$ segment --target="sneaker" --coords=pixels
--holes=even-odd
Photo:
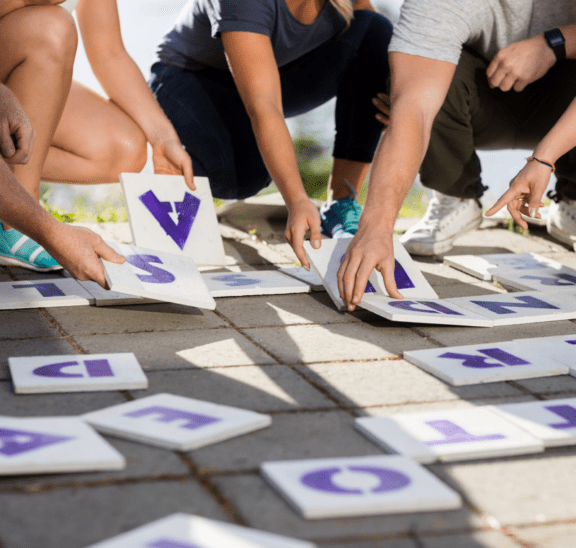
[[[433,190],[433,196],[429,203],[427,210],[423,218],[406,232],[399,240],[410,254],[431,256],[444,253],[452,249],[455,239],[465,233],[478,227],[482,221],[482,211],[477,199],[463,199],[445,195]]]
[[[351,238],[356,234],[362,209],[356,198],[357,194],[353,188],[351,196],[333,201],[327,201],[320,207],[321,227],[322,233],[331,238]]]
[[[560,201],[555,201],[551,202],[546,222],[547,232],[554,238],[571,247],[576,243],[576,201],[563,199]]]
[[[63,268],[44,249],[44,248],[20,232],[14,229],[9,230],[5,230],[0,222],[0,265],[13,266],[18,266],[39,272],[46,272],[51,271],[60,270]]]

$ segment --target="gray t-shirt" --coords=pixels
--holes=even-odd
[[[389,50],[420,56],[432,59],[458,63],[463,45],[468,46],[489,61],[495,56],[498,51],[514,42],[524,40],[542,33],[547,30],[576,23],[576,0],[404,0],[399,21],[395,27]]]
[[[173,29],[166,34],[158,48],[155,61],[191,70],[195,70],[207,67],[222,69],[228,69],[220,34],[226,31],[242,31],[262,34],[270,37],[277,63],[279,67],[303,56],[339,34],[345,27],[345,20],[328,1],[320,14],[312,24],[306,25],[301,23],[292,15],[284,0],[189,0],[181,12]]]

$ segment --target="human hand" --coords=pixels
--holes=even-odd
[[[101,237],[90,230],[82,227],[75,227],[61,223],[58,224],[53,232],[54,237],[50,241],[43,244],[49,253],[78,280],[85,281],[90,280],[94,281],[104,288],[109,289],[105,278],[103,266],[99,258],[118,264],[123,264],[126,259],[105,243]]]
[[[152,145],[154,170],[155,174],[164,174],[183,175],[187,185],[191,190],[196,190],[193,180],[193,171],[191,158],[185,150],[177,138],[164,141]]]
[[[397,299],[403,299],[402,295],[398,292],[395,280],[395,269],[394,250],[392,237],[383,237],[381,233],[361,226],[350,244],[337,274],[340,296],[347,305],[349,311],[353,311],[362,298],[370,275],[375,267],[382,274],[385,287],[390,297]]]
[[[289,206],[287,211],[289,212],[285,234],[286,239],[293,249],[298,259],[306,270],[310,270],[310,265],[303,247],[304,238],[307,231],[309,231],[311,244],[314,249],[319,249],[321,245],[320,216],[318,210],[307,196],[301,200]]]
[[[35,137],[35,132],[32,125],[20,104],[12,92],[4,85],[0,83],[0,152],[8,164],[26,164],[29,160],[32,153],[33,144]]]
[[[512,89],[516,91],[521,91],[529,84],[541,78],[556,63],[556,56],[541,34],[532,38],[513,43],[499,51],[487,68],[487,75],[489,83],[492,88],[499,88],[503,91],[508,91]]]
[[[486,212],[486,216],[491,216],[506,205],[508,210],[516,223],[526,230],[528,226],[521,214],[534,218],[541,218],[538,208],[543,207],[542,197],[549,183],[551,172],[551,168],[536,161],[532,161],[527,163],[521,171],[514,177],[510,183],[510,187],[490,209]]]
[[[383,124],[383,130],[387,129],[389,123],[390,111],[390,101],[389,96],[383,93],[378,93],[376,97],[372,99],[372,102],[380,112],[376,113],[375,118]]]

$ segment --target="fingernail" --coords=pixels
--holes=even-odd
[[[321,244],[320,240],[316,240],[312,241],[312,246],[315,250],[316,249],[320,248]]]
[[[374,98],[371,99],[371,100],[373,104],[376,104],[374,105],[378,104],[378,99]]]
[[[537,209],[535,208],[529,208],[529,213],[530,217],[535,218],[537,213]]]
[[[358,296],[355,295],[355,297],[354,295],[351,302],[354,304],[357,304],[360,300]]]
[[[10,156],[14,154],[15,150],[13,147],[7,147],[3,149],[3,154],[6,156]]]

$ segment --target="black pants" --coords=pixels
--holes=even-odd
[[[375,118],[376,110],[370,100],[379,92],[384,92],[389,73],[387,49],[392,32],[392,25],[384,16],[371,11],[356,11],[350,28],[340,36],[301,58],[280,68],[284,116],[291,117],[305,113],[336,97],[336,133],[333,155],[338,158],[368,163],[372,161],[383,127]],[[158,63],[152,67],[151,87],[164,111],[174,126],[187,152],[191,155],[195,174],[209,177],[213,196],[224,199],[245,198],[254,195],[270,184],[271,180],[260,154],[248,115],[229,71],[210,69],[191,71]]]
[[[491,150],[521,148],[532,150],[559,119],[576,95],[576,61],[568,60],[557,63],[544,77],[528,86],[521,92],[512,91],[504,92],[489,87],[486,72],[488,63],[476,54],[464,49],[444,104],[434,122],[429,147],[421,167],[420,174],[423,185],[449,195],[466,198],[479,197],[483,191],[480,161],[476,153],[476,149]],[[564,198],[576,199],[576,147],[556,161],[557,191]],[[518,171],[524,166],[518,165]]]

